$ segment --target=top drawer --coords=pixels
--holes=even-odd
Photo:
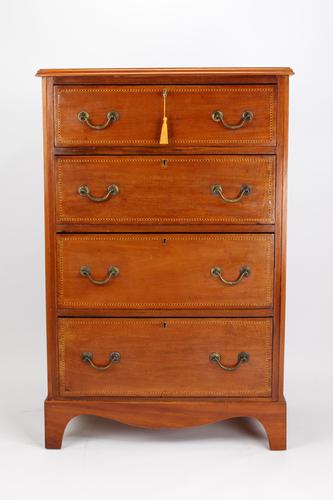
[[[275,103],[275,85],[189,86],[87,86],[55,86],[55,145],[59,147],[92,146],[158,146],[159,142],[163,116],[163,91],[167,90],[166,104],[169,144],[177,146],[243,146],[250,145],[272,146],[276,144]],[[82,120],[82,112],[86,113],[87,120]]]

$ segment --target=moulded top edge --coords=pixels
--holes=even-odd
[[[192,75],[205,75],[228,76],[286,76],[295,74],[290,67],[232,67],[210,68],[128,68],[72,69],[39,69],[35,76],[44,77],[50,77],[75,76],[79,77],[94,76],[151,76]]]

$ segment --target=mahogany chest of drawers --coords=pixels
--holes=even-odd
[[[45,404],[45,439],[47,448],[60,448],[65,427],[71,418],[83,414],[91,414],[146,428],[173,428],[201,425],[233,417],[246,416],[257,418],[266,430],[271,449],[286,449],[286,405],[283,394],[283,357],[284,351],[286,191],[289,68],[204,68],[198,69],[66,70],[40,70],[38,74],[43,80],[45,191],[48,394]]]

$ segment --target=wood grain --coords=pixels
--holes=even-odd
[[[205,234],[155,235],[61,235],[57,235],[58,281],[59,285],[58,302],[59,307],[104,309],[113,308],[143,309],[148,308],[191,308],[198,309],[271,307],[273,299],[273,269],[274,259],[273,250],[274,236],[261,234],[253,235],[243,234],[209,235]],[[104,279],[110,266],[116,266],[120,271],[119,276],[100,286],[91,283],[90,280],[80,275],[81,266],[87,266],[91,269],[93,278],[99,280]],[[241,268],[245,266],[250,267],[250,275],[234,286],[227,285],[211,275],[211,269],[216,266],[220,267],[226,280],[234,281],[239,277]]]
[[[55,210],[54,187],[55,184],[54,175],[54,165],[53,146],[54,142],[53,129],[53,82],[52,78],[42,80],[43,100],[43,133],[44,155],[44,210],[45,232],[45,244],[46,308],[47,346],[48,386],[48,396],[51,397],[57,393],[57,362],[58,358],[57,351],[56,323],[57,309],[56,278],[56,258]]]
[[[57,312],[59,317],[116,317],[121,317],[136,318],[142,317],[147,318],[151,317],[153,318],[166,316],[167,317],[173,318],[190,317],[197,318],[240,317],[252,317],[256,318],[265,317],[271,317],[273,314],[273,308],[252,308],[230,309],[226,308],[206,309],[195,309],[191,308],[173,309],[158,308],[150,309],[119,309],[111,308],[105,309],[83,308],[78,309],[58,307]]]
[[[137,427],[158,429],[163,428],[174,428],[193,427],[221,421],[227,419],[246,416],[256,418],[263,426],[266,432],[271,450],[286,450],[286,405],[284,400],[277,402],[253,402],[225,401],[212,398],[208,401],[202,401],[198,399],[156,401],[152,400],[96,401],[62,401],[46,400],[45,405],[45,448],[57,449],[61,448],[64,430],[71,419],[79,415],[93,415],[116,420],[123,423]]]
[[[158,86],[55,86],[55,118],[56,146],[103,146],[108,145],[141,146],[158,145],[163,114],[163,102],[162,93],[165,88]],[[217,146],[242,144],[265,145],[275,145],[275,85],[235,86],[168,86],[167,108],[169,145],[213,145]],[[212,120],[212,113],[217,110],[223,112],[226,122],[233,124],[239,123],[244,112],[251,111],[254,116],[253,120],[239,129],[231,130]],[[88,112],[92,123],[98,125],[105,124],[108,112],[115,111],[119,113],[119,120],[102,130],[94,130],[77,118],[80,111]]]
[[[278,370],[279,376],[277,380],[278,399],[283,399],[284,373],[285,328],[286,300],[286,256],[287,234],[287,176],[288,154],[288,126],[289,104],[289,78],[283,77],[279,77],[279,95],[281,112],[280,115],[279,125],[281,129],[281,140],[278,155],[281,173],[280,191],[281,201],[280,215],[281,219],[280,222],[281,232],[279,240],[280,242],[280,252],[279,259],[281,263],[281,272],[278,280],[279,288],[276,294],[279,298],[276,310],[276,316],[278,319],[278,344],[277,348],[278,354]]]
[[[270,319],[170,319],[166,318],[152,319],[66,319],[58,320],[60,395],[64,397],[81,396],[182,397],[197,396],[254,396],[269,397],[271,392],[272,323]],[[82,353],[92,352],[93,362],[101,366],[108,364],[110,353],[115,351],[121,354],[120,362],[105,371],[99,371],[82,361]],[[212,352],[220,353],[222,362],[229,367],[236,366],[240,352],[248,352],[249,361],[240,365],[235,371],[226,371],[208,359]]]
[[[225,145],[216,147],[215,145],[177,145],[173,144],[165,145],[156,144],[151,146],[125,145],[114,146],[102,145],[91,145],[67,147],[54,147],[54,154],[57,156],[71,156],[78,155],[82,156],[99,155],[107,155],[111,156],[120,155],[143,155],[160,156],[161,154],[170,156],[183,155],[199,155],[202,157],[208,154],[221,155],[225,154],[240,155],[276,155],[276,145],[270,146],[264,146],[245,143],[230,146]]]
[[[41,69],[37,71],[36,76],[50,77],[51,76],[75,76],[76,78],[85,76],[100,77],[108,75],[113,76],[127,76],[135,75],[141,78],[149,74],[156,78],[162,76],[165,78],[172,75],[188,75],[192,77],[201,76],[199,77],[206,78],[210,75],[218,76],[229,75],[237,77],[270,75],[274,76],[281,75],[290,75],[294,74],[293,70],[288,67],[225,67],[221,68],[215,67],[206,67],[198,68],[193,68],[106,68],[85,68],[51,69]]]
[[[217,224],[208,223],[194,224],[174,223],[172,224],[149,224],[149,232],[158,234],[163,233],[251,233],[275,233],[275,224],[225,224],[227,223]],[[84,224],[62,223],[56,224],[55,228],[58,233],[64,233],[75,234],[80,232],[85,233],[147,233],[147,225],[139,224],[97,224],[86,223]]]
[[[273,156],[230,156],[183,157],[109,157],[103,156],[93,157],[57,158],[57,222],[72,224],[82,223],[94,225],[103,224],[182,224],[186,223],[205,224],[217,223],[270,224],[274,223],[275,198],[275,165]],[[99,197],[106,195],[108,186],[114,184],[118,186],[120,192],[104,202],[95,202],[79,194],[79,187],[85,184],[89,188],[91,195]],[[236,199],[243,186],[249,186],[251,190],[250,194],[242,198],[239,202],[229,203],[212,193],[213,185],[222,185],[223,195],[229,199]]]

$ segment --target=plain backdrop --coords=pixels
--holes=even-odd
[[[240,498],[332,498],[333,435],[332,374],[332,290],[333,268],[332,206],[333,178],[332,146],[333,138],[332,1],[212,0],[118,0],[2,0],[0,14],[0,174],[1,241],[0,248],[0,331],[0,483],[2,498],[97,499],[102,497],[159,499]],[[195,66],[291,66],[296,73],[290,82],[290,124],[286,362],[285,392],[289,406],[289,451],[269,453],[261,427],[247,419],[227,422],[201,428],[175,431],[150,431],[135,429],[93,417],[80,417],[72,422],[67,430],[62,451],[43,450],[43,400],[46,394],[42,146],[41,81],[33,76],[39,67],[141,67]]]

